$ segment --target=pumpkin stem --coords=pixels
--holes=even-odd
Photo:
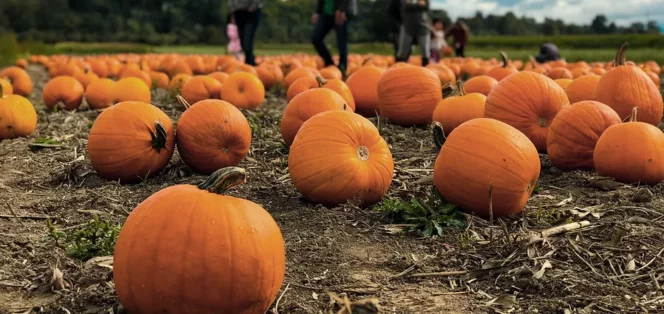
[[[328,82],[323,78],[320,76],[316,76],[316,81],[317,81],[319,86],[317,87],[321,88]]]
[[[617,66],[621,66],[625,65],[626,61],[626,50],[628,46],[627,42],[621,45],[621,46],[618,50],[614,63],[614,67]]]
[[[499,53],[503,63],[503,68],[507,68],[508,66],[508,62],[509,60],[507,55],[504,51],[500,51]]]
[[[529,55],[529,60],[531,64],[531,66],[535,67],[537,64],[537,62],[535,58],[531,55]]]
[[[244,184],[246,181],[246,172],[243,168],[235,167],[226,167],[218,170],[208,177],[205,181],[198,185],[199,189],[208,191],[212,193],[221,194],[225,192],[231,188],[238,185]]]
[[[192,106],[181,96],[177,94],[176,99],[178,102],[180,104],[186,108],[184,109],[187,109]]]
[[[158,154],[162,148],[166,148],[166,144],[167,136],[166,132],[161,122],[159,121],[155,121],[155,125],[156,133],[150,130],[152,145],[153,148],[157,150]]]
[[[456,88],[452,87],[451,83],[448,83],[444,85],[442,90],[443,98],[447,98],[451,96],[454,93],[455,89]]]
[[[441,149],[444,144],[446,140],[446,135],[443,127],[441,123],[434,121],[433,124],[433,133],[434,143],[438,149],[439,150]]]
[[[637,122],[637,119],[638,107],[633,107],[631,115],[629,119],[629,122]]]
[[[466,95],[466,92],[464,87],[464,83],[463,81],[459,81],[457,84],[457,88],[458,92],[457,94],[458,96],[462,96]]]
[[[363,61],[362,66],[366,65],[366,63],[370,61],[373,57],[369,57]]]
[[[0,85],[0,99],[4,97],[4,89],[1,83]]]

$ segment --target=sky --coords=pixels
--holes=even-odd
[[[546,17],[563,20],[567,23],[584,24],[589,24],[596,15],[603,14],[607,17],[609,21],[621,26],[625,26],[635,22],[645,22],[649,20],[656,20],[660,26],[664,25],[664,0],[431,0],[433,9],[445,9],[452,18],[473,16],[476,11],[480,11],[486,15],[491,13],[502,14],[508,11],[512,11],[519,17],[525,15],[541,21]]]

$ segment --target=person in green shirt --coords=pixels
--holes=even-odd
[[[314,25],[314,30],[312,36],[312,42],[316,50],[324,62],[326,66],[335,65],[330,52],[323,41],[325,37],[333,28],[337,36],[337,44],[339,51],[339,62],[338,67],[345,76],[348,63],[349,17],[353,16],[356,12],[357,5],[356,0],[317,0],[317,4],[315,12],[312,16],[312,22]]]

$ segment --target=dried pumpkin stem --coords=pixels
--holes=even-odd
[[[507,68],[508,66],[508,62],[509,60],[507,55],[504,51],[500,51],[499,53],[503,62],[503,68]]]
[[[452,85],[451,83],[448,83],[443,86],[442,91],[443,98],[447,98],[451,96],[452,96],[455,91],[455,89]]]
[[[433,124],[433,133],[434,143],[438,149],[439,150],[441,149],[444,144],[446,140],[446,135],[443,127],[441,123],[434,121]]]
[[[320,76],[316,76],[316,81],[318,82],[319,88],[321,88],[328,82],[325,79]]]
[[[621,66],[625,65],[626,61],[626,50],[628,46],[627,42],[621,45],[622,46],[618,49],[614,63],[614,66]]]
[[[363,61],[362,66],[366,65],[366,63],[370,61],[373,57],[369,57]]]
[[[198,188],[202,190],[206,190],[210,192],[218,194],[222,194],[231,188],[238,185],[244,184],[246,181],[246,172],[243,168],[235,167],[226,167],[218,170],[208,177],[205,181],[198,185]]]
[[[629,122],[637,122],[637,119],[638,107],[633,107],[632,112],[629,119]]]
[[[187,109],[191,106],[182,96],[179,95],[175,97],[178,102],[179,103]]]
[[[160,153],[161,149],[166,147],[167,135],[165,129],[160,121],[156,121],[155,126],[156,132],[154,132],[150,131],[152,144],[152,147],[157,150],[158,153]]]
[[[0,85],[0,99],[4,97],[4,89],[1,83]]]
[[[466,92],[464,87],[464,83],[463,81],[459,81],[457,84],[457,88],[458,92],[457,94],[458,96],[462,96],[466,95]]]

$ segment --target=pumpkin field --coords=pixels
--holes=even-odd
[[[504,53],[488,59],[447,57],[423,68],[417,56],[404,63],[379,54],[351,54],[347,78],[335,67],[324,67],[320,58],[305,54],[285,54],[259,57],[255,67],[242,64],[228,55],[167,53],[84,55],[33,55],[0,70],[0,313],[664,313],[664,146],[661,66],[655,61],[631,62],[628,46],[622,46],[614,60],[523,62]]]

